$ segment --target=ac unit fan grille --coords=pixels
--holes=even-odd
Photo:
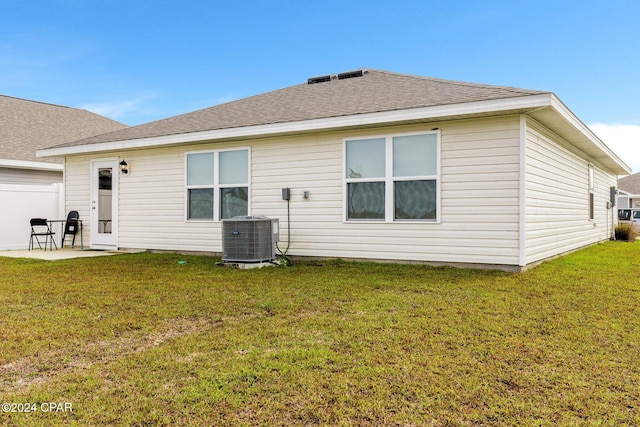
[[[243,217],[240,219],[234,219],[224,220],[222,228],[223,234],[223,261],[228,262],[261,262],[273,260],[275,257],[275,243],[277,240],[277,225],[273,226],[277,220],[265,218],[256,219],[251,217],[247,218]]]

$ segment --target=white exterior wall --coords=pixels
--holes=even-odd
[[[617,208],[621,209],[623,208],[627,208],[640,209],[640,195],[632,194],[626,194],[624,195],[618,196],[618,204]]]
[[[287,203],[281,199],[281,187],[291,187],[291,245],[288,255],[519,265],[519,116],[495,118],[454,121],[419,125],[241,141],[230,143],[207,143],[88,156],[71,156],[66,159],[67,210],[78,210],[85,223],[85,243],[89,237],[90,160],[118,155],[130,164],[130,173],[120,178],[119,199],[119,247],[187,251],[221,252],[221,222],[185,222],[185,152],[250,146],[250,202],[252,215],[263,215],[280,219],[281,249],[287,246]],[[441,132],[441,223],[407,222],[383,223],[345,222],[343,212],[343,139],[429,130],[439,128]],[[303,199],[303,191],[310,191],[309,199]]]
[[[31,230],[29,220],[33,218],[44,218],[52,220],[64,219],[62,183],[48,185],[26,185],[0,184],[0,234],[0,250],[19,250],[28,248]],[[53,224],[53,230],[56,234],[55,241],[59,245],[61,237],[61,228],[60,224]]]
[[[518,246],[518,117],[499,119],[464,121],[325,134],[302,140],[293,139],[253,145],[253,212],[280,218],[280,237],[284,242],[286,234],[286,203],[280,199],[280,188],[289,186],[292,190],[291,211],[291,255],[499,264],[517,264]],[[343,210],[343,139],[431,130],[436,127],[441,130],[441,223],[417,222],[345,222]],[[305,190],[311,193],[307,201],[302,195]]]
[[[594,243],[608,239],[611,232],[611,220],[612,210],[606,208],[610,195],[610,187],[616,185],[617,177],[607,171],[598,163],[592,162],[595,170],[594,213],[594,220],[589,219],[589,162],[586,156],[531,118],[527,118],[525,162],[526,178],[525,190],[526,198],[526,225],[525,229],[526,247],[526,264],[534,262]]]
[[[0,184],[40,185],[48,185],[63,182],[63,175],[62,171],[50,171],[30,169],[25,169],[0,167]]]
[[[79,214],[79,218],[83,221],[82,228],[82,240],[85,246],[89,246],[91,225],[89,220],[90,216],[90,161],[91,157],[85,156],[77,156],[66,159],[64,169],[65,213],[75,209]],[[78,235],[77,240],[81,237]]]

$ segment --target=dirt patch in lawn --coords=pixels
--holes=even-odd
[[[217,323],[204,319],[167,319],[157,330],[147,334],[142,334],[138,331],[125,332],[113,339],[107,340],[97,340],[78,347],[67,348],[42,354],[28,356],[4,365],[0,365],[0,390],[7,392],[15,392],[24,390],[33,385],[42,383],[55,376],[77,370],[86,369],[97,364],[110,362],[124,356],[141,352],[169,341],[185,336],[200,332]]]

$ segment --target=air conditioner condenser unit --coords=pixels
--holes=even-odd
[[[222,244],[223,250],[222,261],[227,262],[238,262],[251,263],[266,262],[274,260],[276,256],[276,243],[279,239],[279,220],[260,216],[241,216],[222,220]]]

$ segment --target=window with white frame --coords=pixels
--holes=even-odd
[[[350,139],[345,141],[345,178],[346,220],[398,221],[405,220],[439,221],[439,131],[416,134],[398,135],[364,139]]]
[[[249,185],[249,149],[244,149],[234,150],[199,152],[186,153],[186,220],[216,220],[248,215]]]

